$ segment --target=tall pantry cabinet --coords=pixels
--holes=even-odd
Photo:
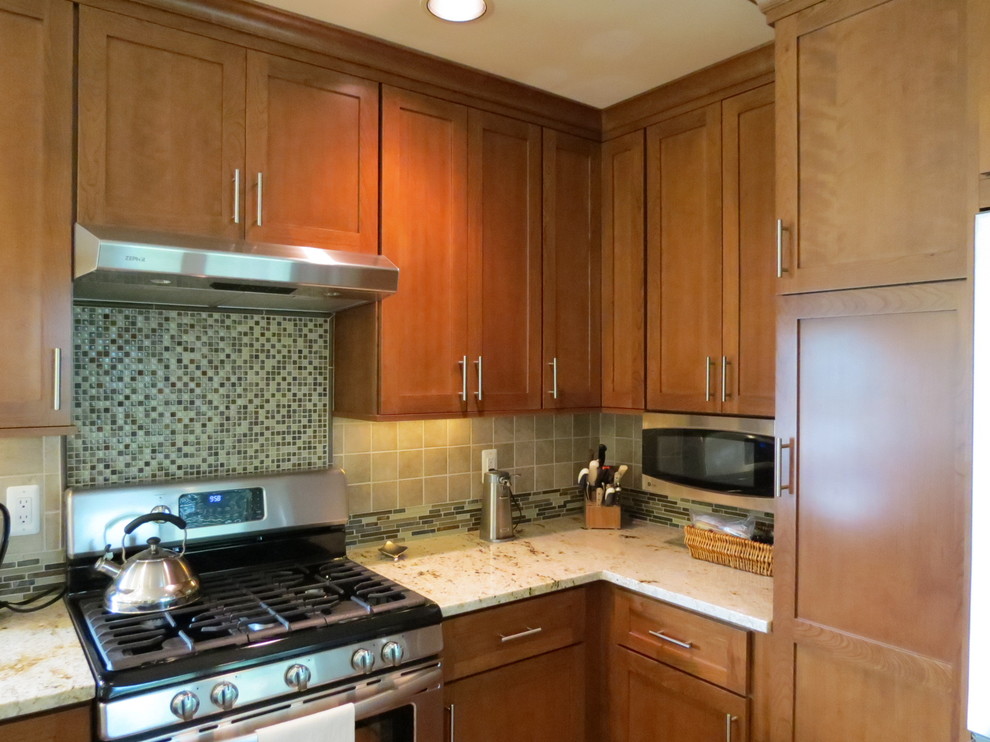
[[[0,216],[4,228],[0,254],[0,345],[5,349],[0,358],[0,428],[7,434],[63,434],[71,423],[69,394],[71,381],[72,67],[73,5],[62,0],[0,0],[0,49],[17,64],[5,64],[0,92]]]
[[[828,0],[817,2],[761,2],[776,28],[779,281],[777,395],[777,434],[782,440],[780,499],[777,503],[771,742],[895,739],[957,742],[965,736],[962,696],[966,617],[971,383],[971,285],[966,279],[976,205],[975,142],[967,94],[965,0]]]

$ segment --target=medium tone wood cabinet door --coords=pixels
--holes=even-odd
[[[602,407],[643,410],[645,405],[645,147],[644,131],[638,131],[604,143],[602,157],[602,325]]]
[[[541,233],[542,134],[538,126],[472,109],[469,113],[468,233],[469,237],[469,319],[472,407],[481,411],[519,411],[540,409],[542,400]]]
[[[276,243],[298,244],[378,254],[378,84],[299,62],[255,52],[247,52],[247,160],[245,181],[247,188],[246,236],[253,240]]]
[[[772,417],[774,413],[775,329],[774,181],[774,92],[772,84],[724,100],[722,104],[722,184],[723,200],[722,241],[723,245],[722,344],[719,396],[723,413]]]
[[[971,368],[968,306],[972,300],[969,284],[960,281],[784,297],[778,325],[777,430],[785,445],[781,478],[786,490],[777,503],[774,607],[773,742],[832,742],[844,740],[906,739],[953,742],[962,738],[961,689],[964,645],[970,451]]]
[[[543,313],[544,382],[543,407],[560,409],[599,407],[601,402],[601,354],[600,321],[602,284],[600,280],[601,247],[600,226],[600,197],[601,177],[599,144],[545,128],[544,132]]]
[[[611,742],[744,742],[748,739],[748,703],[747,699],[620,646],[612,648],[610,667],[609,702],[611,708],[612,730]]]
[[[0,428],[53,428],[70,424],[71,355],[72,81],[73,8],[61,0],[0,0],[0,48],[11,63],[5,64],[0,92],[0,222],[5,230],[0,250],[0,344],[5,350],[0,359]]]
[[[243,171],[239,183],[234,175],[244,167],[245,51],[235,46],[84,6],[79,9],[79,65],[78,216],[79,222],[139,227],[233,238],[242,237],[243,199],[236,192],[238,184],[243,190]]]
[[[778,292],[792,293],[965,277],[976,193],[974,138],[969,117],[966,53],[966,0],[892,0],[882,3],[858,0],[849,2],[822,3],[780,20],[776,25],[778,207],[783,229],[781,236],[783,277],[778,282]]]
[[[89,706],[75,706],[68,709],[36,714],[6,722],[0,722],[0,737],[7,742],[88,742],[92,741],[92,716]],[[36,0],[31,0],[33,5],[48,4],[45,0],[40,3]],[[0,7],[9,5],[8,1],[2,0]]]
[[[719,410],[719,381],[722,340],[722,286],[721,105],[716,103],[647,128],[647,167],[648,218],[647,237],[647,369],[646,402],[650,410],[713,412]]]
[[[448,739],[458,742],[579,742],[585,739],[585,685],[584,644],[579,644],[485,672],[444,685],[444,697],[448,712]]]
[[[382,97],[382,252],[400,268],[399,292],[381,303],[381,414],[458,413],[467,408],[469,365],[467,307],[467,111],[466,107],[386,86]]]

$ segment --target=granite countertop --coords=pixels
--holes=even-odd
[[[0,662],[0,720],[84,702],[91,700],[95,694],[95,683],[64,604],[60,601],[38,612],[23,614],[0,610],[0,647],[2,651]]]
[[[769,632],[772,613],[772,579],[691,558],[679,529],[632,521],[621,530],[586,530],[582,519],[571,517],[522,525],[518,540],[495,544],[481,541],[476,532],[409,540],[406,555],[394,562],[377,553],[378,545],[350,550],[347,556],[437,602],[445,617],[602,579],[637,592],[750,630]]]

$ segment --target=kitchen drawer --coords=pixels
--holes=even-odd
[[[585,628],[585,592],[583,587],[502,605],[452,618],[443,623],[444,649],[444,678],[446,682],[538,655],[583,641]]]
[[[612,642],[745,696],[748,684],[748,637],[747,632],[654,600],[620,590],[614,593]]]

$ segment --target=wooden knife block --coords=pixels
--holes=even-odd
[[[621,529],[621,506],[615,505],[605,507],[586,502],[585,505],[585,527],[589,529]]]

